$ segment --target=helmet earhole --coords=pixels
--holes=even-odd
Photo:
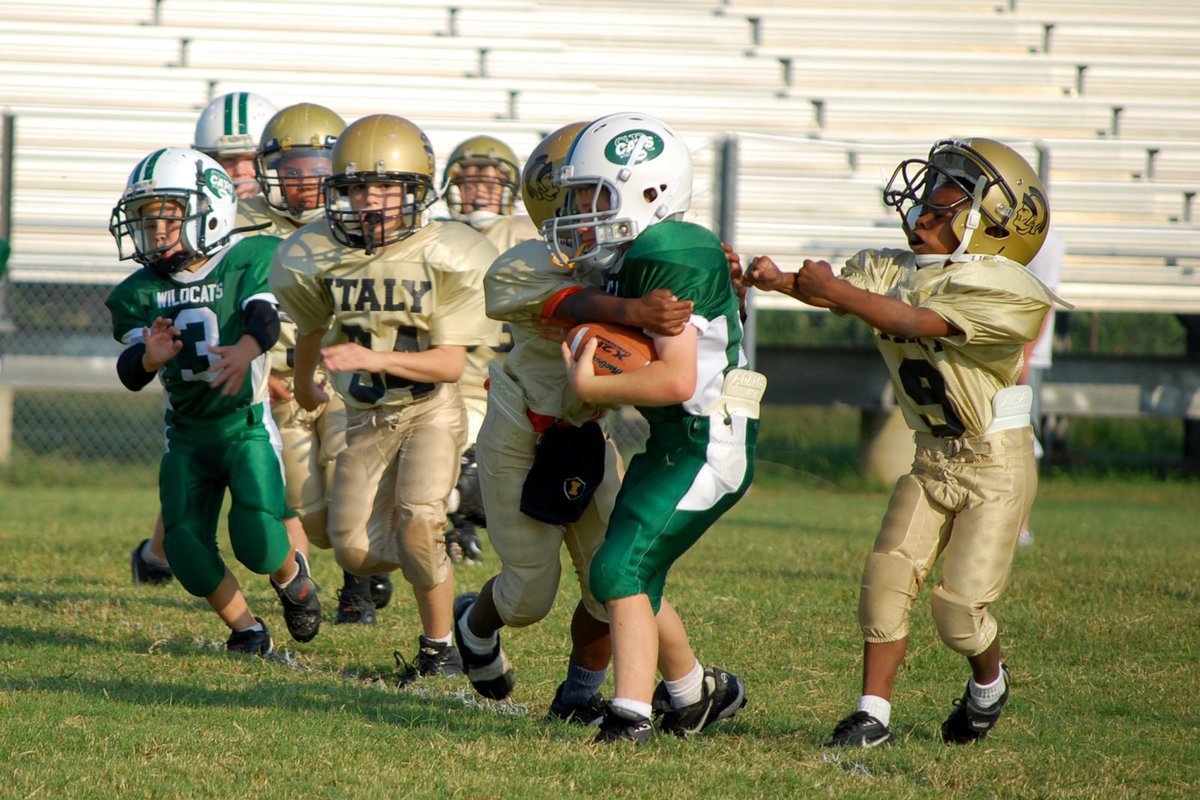
[[[650,203],[654,202],[658,196],[658,192],[655,188],[651,187],[644,190],[643,195],[645,202]]]

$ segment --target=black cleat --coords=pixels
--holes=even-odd
[[[398,651],[394,653],[398,669],[398,687],[403,688],[421,678],[435,676],[450,676],[463,674],[463,661],[457,648],[453,644],[431,641],[422,634],[419,638],[419,648],[414,663],[408,663]]]
[[[460,626],[466,624],[465,617],[478,595],[473,592],[456,597],[454,604],[454,634],[465,672],[474,690],[483,697],[493,700],[503,700],[511,694],[514,686],[513,670],[499,643],[499,636],[497,633],[497,642],[491,652],[484,654],[477,654],[464,644],[461,637]]]
[[[476,527],[470,521],[462,520],[458,525],[446,533],[445,538],[447,554],[454,564],[464,563],[471,565],[480,563],[482,556],[482,545]]]
[[[239,631],[232,632],[227,640],[226,647],[227,652],[241,654],[264,656],[270,653],[273,649],[273,642],[270,636],[269,631],[261,618],[255,617],[256,622],[262,625],[262,630],[257,631],[253,630]]]
[[[272,579],[270,582],[281,602],[286,625],[293,639],[299,642],[308,642],[317,635],[321,620],[321,606],[318,594],[318,587],[311,577],[307,560],[301,552],[295,552],[295,560],[298,566],[298,572],[286,588],[280,588]]]
[[[611,706],[605,710],[599,731],[593,740],[591,744],[611,744],[624,741],[631,741],[638,745],[642,744],[650,740],[656,733],[650,720],[643,717],[635,719],[631,719],[619,715]]]
[[[701,732],[719,721],[732,718],[746,703],[745,684],[739,677],[716,667],[706,667],[704,671],[701,700],[677,710],[673,706],[664,681],[659,683],[652,700],[652,705],[657,713],[661,714],[660,724],[661,730],[683,737]]]
[[[376,622],[375,608],[370,598],[348,593],[343,590],[338,590],[338,609],[334,624],[353,624],[372,625]]]
[[[393,584],[389,574],[383,573],[384,574],[373,575],[369,577],[370,594],[372,604],[375,609],[383,609],[389,604],[393,594]]]
[[[572,704],[563,702],[562,698],[565,682],[558,686],[547,716],[548,721],[560,721],[584,727],[592,727],[600,725],[608,705],[602,695],[598,692],[594,694],[585,702],[581,704]]]
[[[823,743],[823,747],[861,747],[868,748],[894,743],[894,737],[890,729],[876,718],[865,711],[856,711],[839,722],[828,740]]]
[[[174,576],[170,567],[160,567],[152,564],[146,560],[142,554],[142,549],[150,539],[145,539],[134,548],[130,556],[130,563],[133,585],[137,586],[144,585],[162,585],[171,582]]]
[[[941,727],[943,741],[947,744],[969,744],[986,737],[998,720],[1009,696],[1010,680],[1009,672],[1006,666],[1002,664],[1001,671],[1005,684],[1004,692],[994,704],[987,708],[980,708],[970,695],[969,684],[961,699],[954,700],[954,708]]]

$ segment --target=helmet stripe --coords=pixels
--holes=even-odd
[[[238,93],[238,134],[248,134],[248,114],[247,110],[249,93]]]
[[[234,116],[234,104],[233,106],[234,95],[231,94],[226,96],[224,104],[224,120],[223,129],[224,135],[229,135],[233,132]]]
[[[166,149],[160,149],[146,157],[138,166],[135,170],[136,177],[135,182],[150,180],[153,176],[153,172],[157,162]]]

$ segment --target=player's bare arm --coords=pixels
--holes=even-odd
[[[697,346],[698,330],[689,324],[679,336],[654,338],[658,358],[636,372],[611,375],[596,375],[592,361],[596,346],[594,338],[586,344],[576,360],[572,357],[569,344],[564,342],[561,349],[571,388],[582,401],[604,405],[631,404],[641,406],[662,406],[685,402],[695,393],[697,378]]]
[[[169,318],[157,317],[149,327],[143,329],[143,339],[145,346],[145,351],[142,357],[142,366],[147,372],[154,373],[179,353],[183,345],[179,338],[181,331],[173,325],[173,320]]]
[[[800,292],[810,292],[829,301],[833,306],[856,316],[882,332],[905,339],[913,339],[956,335],[962,332],[932,310],[916,307],[898,299],[860,289],[833,275],[827,263],[806,261],[795,280]]]
[[[289,401],[293,398],[292,394],[287,388],[286,382],[282,379],[273,374],[268,376],[268,390],[270,402],[272,406],[281,403]]]
[[[730,280],[739,301],[739,311],[742,321],[746,322],[747,314],[746,302],[749,285],[744,279],[744,271],[742,267],[740,256],[729,243],[722,242],[722,249],[729,266]]]
[[[462,375],[466,359],[466,347],[454,345],[435,345],[428,350],[417,352],[376,352],[355,343],[345,343],[322,348],[321,354],[327,369],[334,371],[362,371],[376,373],[385,373],[410,380],[426,383],[449,383],[457,381]]]
[[[567,320],[609,322],[645,330],[652,334],[662,336],[675,336],[682,333],[693,309],[693,302],[677,299],[669,289],[656,289],[639,298],[622,298],[607,294],[598,289],[584,289],[565,298],[558,307],[557,316]]]
[[[327,393],[315,380],[315,369],[321,358],[321,345],[325,330],[320,330],[307,334],[297,334],[294,355],[294,368],[293,389],[295,398],[299,406],[308,411],[313,411],[329,400]]]

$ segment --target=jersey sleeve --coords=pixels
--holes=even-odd
[[[1040,283],[1019,266],[987,261],[965,264],[951,272],[941,289],[920,302],[919,306],[934,311],[962,332],[961,341],[984,345],[1030,342],[1037,337],[1044,317],[1053,301]]]
[[[242,285],[243,295],[240,299],[239,306],[243,311],[250,302],[261,300],[276,305],[277,300],[269,284],[269,278],[275,254],[282,240],[276,236],[264,235],[243,239],[238,246],[245,249],[246,257],[246,275]]]
[[[719,240],[714,234],[698,226],[682,223],[661,223],[644,232],[630,248],[621,267],[621,295],[628,297],[640,297],[656,289],[669,289],[678,299],[693,301],[696,316],[710,320],[726,311],[732,289],[727,262]]]
[[[486,316],[483,281],[485,274],[498,254],[495,247],[480,235],[475,243],[455,254],[454,264],[436,270],[438,308],[430,327],[430,342],[431,346],[444,345],[469,346],[492,343],[497,340],[497,324]]]
[[[333,318],[333,300],[323,281],[323,273],[312,256],[312,243],[318,236],[308,230],[306,226],[279,243],[269,270],[268,285],[278,302],[296,324],[298,332],[305,335],[329,329]]]
[[[142,329],[153,321],[153,316],[147,318],[148,311],[139,300],[139,294],[134,287],[135,276],[131,276],[114,288],[106,299],[105,303],[110,313],[114,339],[126,346],[142,341]]]
[[[562,298],[585,287],[575,279],[574,274],[552,266],[546,246],[540,239],[520,244],[502,254],[492,265],[485,277],[486,313],[493,319],[521,324],[534,323],[553,314],[553,310]]]

